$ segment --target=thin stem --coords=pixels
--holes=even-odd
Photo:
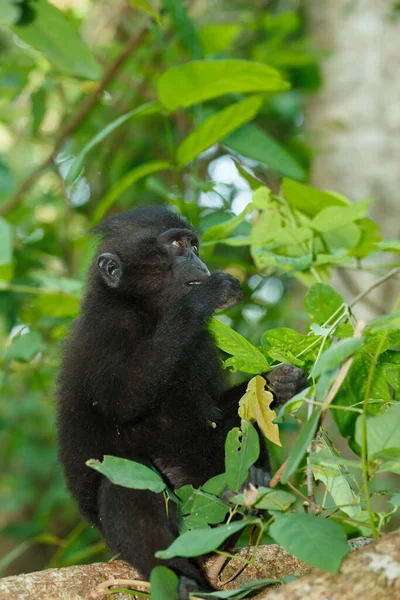
[[[384,283],[398,274],[400,274],[400,267],[396,267],[370,285],[367,289],[359,293],[350,304],[350,308],[351,308],[368,294],[374,289]]]
[[[368,485],[369,476],[368,453],[367,417],[368,411],[368,402],[372,386],[376,366],[377,362],[387,338],[387,333],[381,337],[375,353],[372,359],[368,375],[364,397],[363,406],[363,413],[361,417],[361,450],[362,472],[362,478],[367,511],[369,515],[372,533],[374,540],[378,539],[378,534],[376,530]],[[400,295],[399,295],[391,312],[396,311],[400,303]],[[383,277],[379,282],[375,282],[375,284],[383,283]],[[387,280],[388,276],[384,279]]]

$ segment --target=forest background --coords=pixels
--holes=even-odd
[[[398,527],[400,436],[386,440],[387,422],[400,426],[398,406],[400,378],[398,292],[399,259],[400,117],[399,101],[400,5],[391,0],[336,0],[331,2],[286,0],[223,1],[121,0],[6,0],[0,7],[0,370],[0,575],[107,559],[110,555],[96,532],[81,521],[66,489],[56,455],[54,414],[56,379],[61,347],[69,324],[78,312],[84,274],[95,247],[87,231],[103,217],[137,205],[167,204],[187,217],[203,235],[202,256],[212,270],[225,269],[240,278],[246,295],[242,304],[222,313],[219,318],[251,343],[245,350],[241,338],[232,342],[223,328],[215,333],[235,378],[286,361],[312,370],[315,385],[297,407],[296,416],[281,415],[283,447],[272,451],[275,471],[283,463],[312,413],[328,396],[339,371],[344,381],[324,420],[324,459],[311,457],[310,445],[315,429],[290,473],[297,491],[298,511],[309,490],[302,475],[313,472],[317,506],[336,506],[346,534],[373,533]],[[356,337],[359,320],[366,322],[361,343]],[[332,482],[340,479],[341,493],[332,496]],[[355,358],[348,374],[342,367],[351,356]],[[337,345],[337,356],[320,357]],[[310,342],[316,352],[307,353]]]

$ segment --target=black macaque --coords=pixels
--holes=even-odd
[[[65,348],[59,380],[59,401],[58,420],[59,454],[70,490],[84,518],[99,528],[111,550],[133,565],[147,578],[155,565],[161,563],[175,570],[180,578],[180,597],[186,599],[190,590],[209,590],[210,586],[196,561],[183,558],[161,561],[154,557],[155,551],[168,547],[178,535],[178,521],[174,503],[170,503],[167,518],[163,495],[119,487],[84,464],[89,458],[102,459],[105,454],[124,457],[156,468],[173,490],[189,483],[196,487],[224,470],[224,444],[227,431],[240,424],[237,403],[247,388],[245,383],[227,391],[224,386],[224,376],[217,350],[206,328],[207,319],[216,309],[235,305],[241,298],[240,283],[225,272],[210,273],[198,256],[198,239],[192,227],[176,214],[162,207],[141,207],[105,221],[98,230],[103,240],[89,271],[87,290],[82,305],[81,315],[74,323]],[[277,402],[284,402],[304,387],[306,382],[304,371],[283,364],[265,376],[273,389]],[[252,471],[253,483],[269,484],[268,459],[266,454]]]

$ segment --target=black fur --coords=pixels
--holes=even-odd
[[[197,238],[192,228],[177,215],[163,208],[139,208],[107,221],[100,229],[103,240],[91,267],[81,315],[74,323],[65,348],[60,375],[58,424],[60,457],[71,493],[77,502],[82,515],[101,530],[110,548],[148,577],[152,568],[161,561],[154,558],[154,552],[170,545],[178,533],[177,518],[173,502],[167,519],[163,497],[147,491],[137,491],[113,485],[106,478],[84,465],[89,458],[102,459],[105,454],[129,458],[157,468],[172,489],[188,484],[199,486],[208,479],[224,470],[224,443],[227,432],[238,423],[238,401],[245,391],[246,383],[225,392],[224,376],[216,349],[206,329],[206,321],[216,308],[235,304],[241,297],[240,283],[227,273],[215,272],[211,276],[196,255]],[[272,373],[284,401],[305,384],[303,372],[290,366]],[[178,558],[162,563],[173,568],[183,580],[195,581],[201,589],[209,587],[195,561]],[[175,237],[185,242],[182,248],[173,243]],[[202,281],[199,285],[187,285],[195,279]]]

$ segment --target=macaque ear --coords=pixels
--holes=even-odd
[[[120,285],[122,277],[122,264],[120,258],[116,254],[110,253],[103,253],[98,257],[97,261],[97,265],[99,269],[101,277],[106,284],[107,285],[112,288],[116,288]]]

